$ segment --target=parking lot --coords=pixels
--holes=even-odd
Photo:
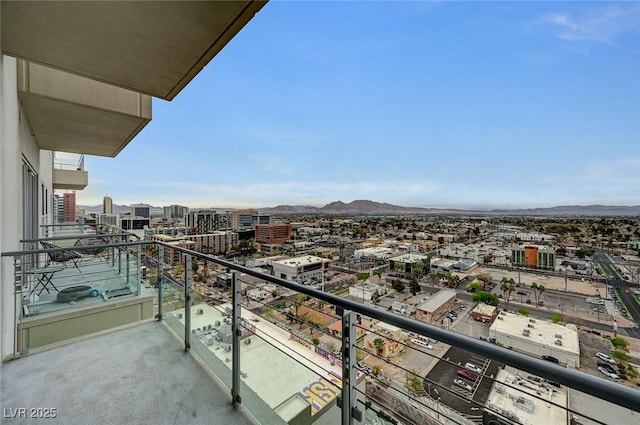
[[[425,377],[424,384],[425,391],[433,398],[464,414],[472,415],[477,414],[477,409],[485,404],[498,368],[498,363],[456,347],[450,347],[442,356],[442,360],[437,363]],[[473,373],[477,376],[475,381],[465,380],[458,375],[457,371],[464,368],[465,363],[471,363],[481,369],[483,373]],[[460,385],[454,384],[454,380],[462,379],[471,387],[467,389]]]

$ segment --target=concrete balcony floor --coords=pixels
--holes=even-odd
[[[2,424],[26,424],[43,422],[43,419],[30,418],[31,409],[56,409],[56,419],[46,419],[45,423],[70,425],[79,424],[216,424],[243,425],[256,423],[243,407],[233,408],[230,392],[190,354],[184,352],[180,340],[162,323],[150,321],[142,324],[91,337],[81,338],[68,344],[5,363],[2,367],[0,404],[3,408]],[[26,418],[13,417],[19,408],[26,408]]]

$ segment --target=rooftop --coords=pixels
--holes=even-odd
[[[567,424],[566,408],[567,404],[567,388],[559,388],[538,382],[539,378],[510,369],[498,369],[497,377],[486,404],[503,416],[514,420],[523,425],[555,424]]]
[[[520,338],[524,329],[528,329],[531,336],[538,344],[553,346],[555,350],[575,353],[579,353],[578,333],[574,325],[569,325],[565,326],[542,320],[529,318],[529,317],[507,312],[501,312],[499,317],[503,319],[494,321],[490,329],[493,332],[498,332]],[[557,340],[561,340],[561,345],[555,344]]]
[[[454,289],[442,289],[435,294],[418,305],[416,308],[423,311],[432,312],[439,308],[442,304],[451,299],[456,297],[457,293]]]

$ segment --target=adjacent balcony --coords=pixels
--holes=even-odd
[[[57,423],[83,423],[90,414],[92,423],[146,423],[387,424],[407,423],[424,424],[632,424],[640,422],[640,393],[635,382],[633,361],[614,366],[626,372],[627,380],[606,378],[553,364],[499,345],[458,333],[455,325],[452,331],[339,295],[349,291],[338,285],[325,292],[217,258],[163,243],[109,240],[106,247],[113,250],[88,259],[85,252],[76,267],[66,263],[50,293],[37,301],[27,300],[43,312],[31,316],[24,308],[16,325],[18,329],[39,316],[64,316],[76,311],[82,303],[102,305],[103,311],[116,310],[130,297],[146,297],[141,291],[148,291],[157,323],[141,317],[137,326],[113,323],[108,334],[59,341],[65,346],[43,346],[2,367],[2,404],[11,417],[19,407],[56,408]],[[106,292],[110,281],[125,282],[128,275],[141,292],[116,299],[101,300],[88,294],[55,310],[44,312],[46,297],[56,297],[68,285],[77,286],[81,275],[94,273],[91,285]],[[55,248],[3,254],[3,261],[17,261],[30,255],[55,253]],[[33,293],[29,284],[16,280],[16,299],[21,302]],[[90,250],[91,245],[57,250],[61,252]],[[16,276],[24,276],[21,262],[16,263]],[[81,323],[93,323],[89,311]]]
[[[83,190],[88,184],[88,172],[84,170],[84,154],[78,155],[63,155],[57,154],[54,159],[53,180],[53,189],[68,190]]]

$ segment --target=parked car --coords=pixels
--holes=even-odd
[[[619,376],[616,374],[612,372],[611,372],[603,367],[598,367],[598,370],[606,376],[612,379],[619,379]]]
[[[616,365],[614,364],[616,364],[615,360],[606,354],[602,353],[603,352],[598,352],[597,354],[596,352],[596,357],[608,363]]]
[[[526,304],[532,304],[532,300],[531,299],[527,299],[526,302]]]
[[[454,385],[461,387],[466,390],[472,392],[473,388],[468,382],[461,379],[454,379],[453,381]]]
[[[538,301],[538,305],[542,306],[543,304],[544,306],[544,302],[545,301],[542,300]]]
[[[457,371],[457,375],[462,377],[470,381],[475,382],[476,380],[476,375],[472,374],[472,373],[465,369],[460,369],[458,370]]]
[[[478,374],[482,373],[482,369],[478,366],[468,362],[465,365],[465,369],[467,369],[471,371],[471,372],[478,373]]]
[[[616,371],[612,365],[608,363],[600,361],[597,362],[598,367],[601,367],[608,370],[608,371],[612,373],[616,373]]]
[[[517,291],[516,294],[519,295],[525,296],[528,295],[527,292],[523,291]]]
[[[554,363],[558,364],[559,362],[560,361],[556,358],[550,355],[543,355],[542,358],[544,360]]]
[[[433,346],[424,341],[424,340],[416,338],[411,339],[411,343],[412,342],[417,345],[418,345],[427,349],[433,349]]]

